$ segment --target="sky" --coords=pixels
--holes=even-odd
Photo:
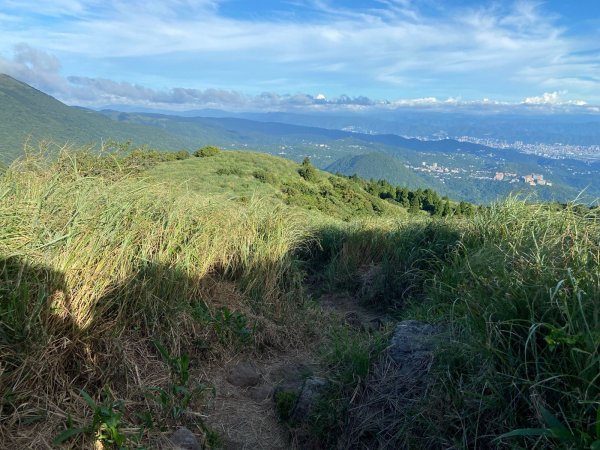
[[[600,105],[600,0],[498,1],[450,0],[131,0],[0,0],[0,70],[70,104],[95,107],[116,104],[177,110],[209,108],[232,110],[289,110],[319,108],[344,108],[348,109],[475,105],[482,108],[492,105],[528,105],[593,109]]]

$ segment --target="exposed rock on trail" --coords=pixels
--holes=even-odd
[[[300,422],[309,417],[315,405],[327,383],[326,379],[315,377],[306,379],[300,391],[295,405],[291,414],[291,419],[294,421]]]
[[[433,351],[435,347],[435,337],[440,331],[431,325],[414,320],[407,320],[401,322],[397,325],[393,334],[388,352],[390,356],[398,366],[399,375],[411,376],[418,379],[424,376],[428,373],[430,365],[433,359]]]
[[[202,448],[194,434],[190,430],[185,427],[181,427],[173,433],[169,439],[173,449],[178,450],[201,450]]]
[[[386,449],[407,448],[400,431],[402,423],[411,420],[411,406],[425,395],[430,381],[428,375],[434,360],[434,351],[441,332],[437,327],[411,319],[397,324],[388,349],[374,368],[361,393],[355,397],[350,407],[345,426],[346,431],[341,437],[339,448],[373,448]]]
[[[227,377],[227,381],[233,385],[244,388],[247,387],[255,386],[260,383],[261,376],[254,364],[248,361],[242,361],[231,368]]]

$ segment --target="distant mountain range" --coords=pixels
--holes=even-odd
[[[455,198],[478,202],[488,202],[511,192],[534,194],[540,199],[565,201],[575,198],[583,188],[590,200],[600,197],[600,185],[596,179],[600,164],[571,160],[557,160],[526,154],[510,149],[500,149],[450,139],[434,140],[409,139],[393,134],[375,134],[271,121],[266,119],[297,120],[308,117],[279,114],[239,114],[235,117],[221,117],[221,110],[196,111],[213,117],[178,116],[153,112],[96,111],[68,106],[49,96],[6,75],[0,75],[0,162],[9,162],[21,153],[24,141],[34,145],[40,140],[50,140],[57,144],[97,145],[108,140],[127,141],[164,150],[194,149],[206,145],[217,145],[226,149],[254,150],[286,157],[298,161],[307,156],[320,168],[350,175],[355,173],[367,178],[384,178],[396,184],[417,188],[431,187],[441,193]],[[553,185],[531,187],[522,182],[523,175],[540,173]],[[497,172],[514,173],[513,182],[492,180]],[[324,119],[323,126],[333,125]]]
[[[232,117],[264,122],[274,122],[332,129],[342,129],[370,134],[391,134],[424,137],[431,139],[440,139],[444,137],[467,136],[484,139],[489,138],[510,142],[541,143],[552,144],[557,143],[579,145],[600,145],[600,112],[582,111],[565,112],[547,107],[522,106],[503,110],[502,106],[481,108],[462,106],[455,109],[415,108],[402,108],[387,110],[344,111],[284,112],[230,112],[217,109],[208,109],[177,111],[135,108],[127,105],[112,105],[101,108],[125,112],[141,112],[190,117]]]

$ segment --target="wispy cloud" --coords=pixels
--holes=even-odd
[[[371,109],[430,108],[438,109],[459,107],[480,108],[508,108],[518,106],[550,106],[554,107],[569,106],[588,106],[584,100],[565,99],[566,91],[546,93],[538,96],[529,96],[518,102],[509,102],[485,98],[478,100],[466,100],[456,97],[442,99],[435,97],[388,99],[374,99],[364,96],[354,96],[342,95],[329,98],[321,93],[314,95],[305,93],[283,94],[268,92],[252,95],[238,91],[214,88],[202,89],[179,87],[167,89],[157,89],[133,83],[116,81],[109,79],[78,76],[62,77],[60,61],[54,56],[25,44],[15,45],[13,58],[0,58],[0,72],[5,73],[45,91],[70,104],[93,107],[100,107],[110,105],[124,105],[166,109],[177,111],[201,108],[221,108],[226,110],[243,111],[334,110],[347,110],[354,111]]]
[[[581,36],[570,32],[542,2],[520,1],[511,4],[474,2],[474,6],[448,7],[446,2],[413,2],[406,0],[366,0],[363,7],[343,7],[344,3],[331,0],[298,1],[293,13],[267,14],[257,4],[255,13],[239,17],[226,13],[225,0],[135,0],[124,2],[113,0],[44,0],[28,5],[12,0],[5,0],[3,15],[28,21],[27,27],[3,22],[0,26],[0,51],[8,55],[11,43],[24,42],[58,56],[64,63],[63,71],[76,78],[59,83],[74,102],[85,77],[103,80],[107,87],[109,79],[128,79],[130,85],[144,84],[156,92],[175,92],[177,85],[189,85],[201,91],[210,88],[252,93],[255,98],[263,89],[276,90],[281,94],[308,86],[336,97],[345,92],[379,98],[450,96],[472,99],[494,97],[517,103],[532,92],[566,91],[565,96],[600,103],[600,58],[595,51],[599,36]],[[288,85],[270,84],[264,80],[290,80]],[[47,84],[49,75],[37,74],[38,82]],[[85,72],[78,71],[78,63],[85,66]],[[122,88],[126,83],[114,83]]]

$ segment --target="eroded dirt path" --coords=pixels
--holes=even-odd
[[[208,416],[205,420],[207,425],[223,437],[225,450],[258,449],[267,450],[290,449],[288,434],[276,416],[274,394],[276,387],[300,387],[306,374],[312,373],[316,367],[313,362],[313,356],[305,351],[293,350],[264,358],[250,360],[246,357],[232,359],[219,366],[212,367],[202,374],[204,379],[210,380],[216,389],[216,393],[205,412]],[[245,372],[240,375],[240,367],[246,368]]]
[[[379,329],[390,320],[385,316],[362,306],[358,300],[350,294],[346,292],[334,292],[321,295],[319,302],[323,309],[339,317],[340,320],[347,325],[359,329],[363,329],[368,331]]]
[[[292,349],[253,359],[246,356],[238,356],[224,361],[219,365],[206,368],[201,374],[202,379],[209,380],[216,390],[215,395],[204,412],[207,416],[205,423],[223,437],[226,450],[256,449],[269,450],[289,449],[293,448],[287,432],[277,418],[275,406],[274,393],[278,387],[299,389],[306,377],[318,373],[316,347],[304,350]],[[345,292],[320,294],[318,302],[326,314],[331,314],[340,322],[356,329],[371,330],[380,329],[387,320],[384,316],[378,314],[360,305],[356,298]],[[241,379],[235,377],[242,367]]]

